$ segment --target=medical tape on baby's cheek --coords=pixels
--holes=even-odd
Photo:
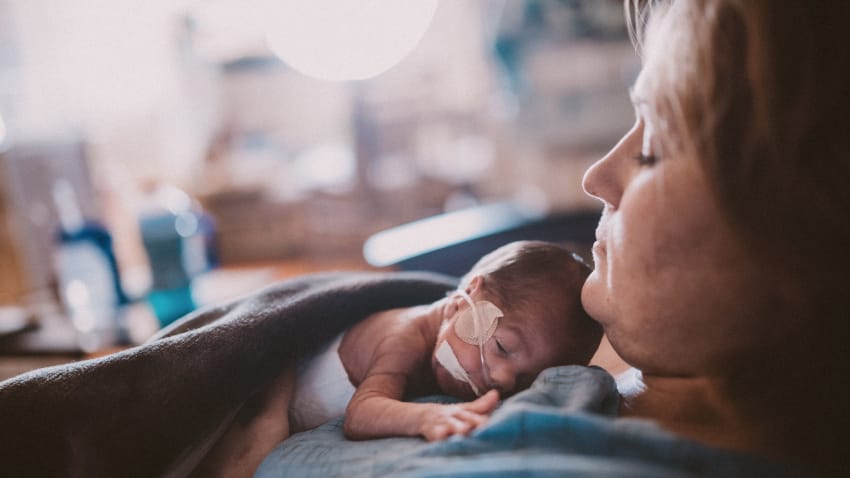
[[[484,345],[492,336],[498,325],[498,319],[504,315],[500,309],[489,301],[482,301],[474,302],[467,292],[461,289],[457,293],[469,304],[469,309],[457,318],[455,322],[455,333],[461,340],[472,345],[478,345],[481,368],[481,375],[487,390],[495,388],[495,385],[490,378],[490,371],[485,359]]]
[[[462,367],[448,341],[443,341],[441,345],[437,348],[435,356],[438,362],[456,379],[469,384],[476,396],[480,396],[481,395],[480,391],[469,376],[467,371]]]
[[[458,294],[468,303],[469,308],[460,314],[455,322],[455,333],[460,339],[469,344],[483,346],[492,336],[498,325],[498,319],[504,315],[500,309],[493,303],[485,300],[474,302],[467,292],[463,290],[457,290]]]
[[[504,315],[500,309],[494,304],[488,301],[481,301],[473,302],[465,291],[459,291],[459,295],[469,304],[469,308],[461,313],[455,322],[454,326],[456,335],[463,341],[472,345],[482,346],[491,338],[495,331],[498,324],[498,319]]]

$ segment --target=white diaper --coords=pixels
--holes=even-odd
[[[290,432],[294,433],[317,427],[331,419],[344,415],[345,410],[355,390],[349,379],[339,356],[338,349],[344,334],[343,333],[314,355],[303,359],[297,364],[294,392],[289,409]]]

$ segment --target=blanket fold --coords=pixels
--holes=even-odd
[[[282,369],[368,315],[378,311],[434,302],[457,284],[454,278],[426,273],[341,272],[309,275],[283,282],[234,302],[194,312],[161,332],[151,342],[111,356],[34,371],[0,383],[0,459],[5,476],[186,476],[226,423],[251,395],[263,389]]]

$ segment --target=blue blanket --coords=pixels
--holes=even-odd
[[[421,439],[395,438],[355,442],[345,440],[342,434],[342,419],[335,420],[315,429],[297,434],[282,443],[268,455],[255,476],[259,478],[296,477],[437,477],[450,476],[481,477],[551,476],[588,477],[611,476],[647,477],[700,476],[744,477],[808,476],[805,471],[763,459],[710,448],[675,436],[644,420],[617,418],[618,394],[613,378],[603,370],[593,367],[566,366],[549,369],[541,373],[530,389],[507,400],[494,413],[487,425],[477,430],[468,437],[455,437],[444,442],[428,443]]]

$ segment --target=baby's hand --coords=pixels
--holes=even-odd
[[[474,429],[486,422],[490,414],[498,404],[499,396],[497,390],[491,390],[472,402],[445,405],[441,404],[436,405],[425,415],[421,433],[428,441],[443,440],[455,434],[467,435]]]

